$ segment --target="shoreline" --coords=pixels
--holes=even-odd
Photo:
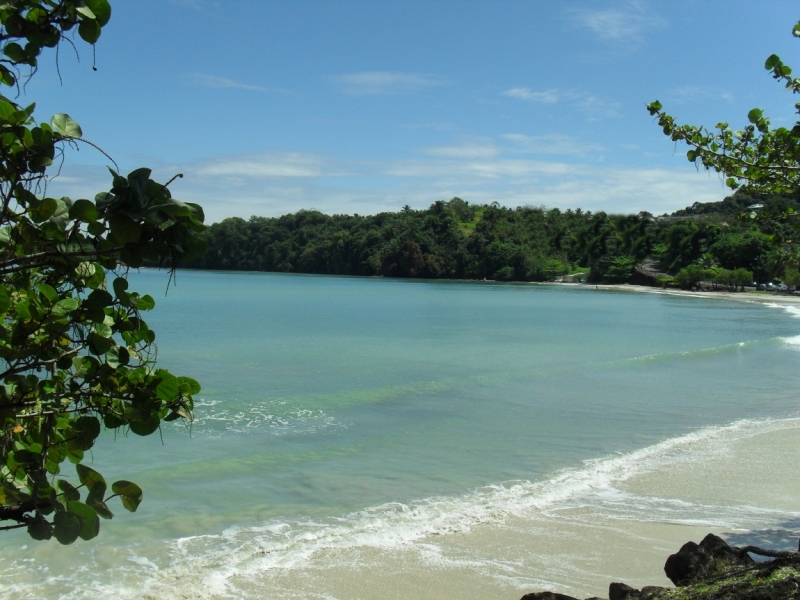
[[[755,292],[703,291],[694,291],[667,289],[629,284],[597,284],[550,282],[531,282],[532,285],[560,286],[569,288],[584,289],[590,291],[622,291],[693,298],[719,299],[753,303],[771,304],[800,305],[800,296],[794,296]]]

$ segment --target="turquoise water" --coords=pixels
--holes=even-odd
[[[104,435],[94,453],[94,466],[109,478],[124,477],[142,485],[145,501],[134,516],[119,508],[115,520],[103,523],[100,537],[65,550],[54,544],[35,544],[19,533],[3,534],[0,591],[16,597],[99,597],[113,589],[116,595],[138,597],[143,586],[153,585],[152,597],[173,597],[180,567],[215,580],[219,597],[246,597],[248,593],[235,585],[225,555],[251,545],[253,554],[268,553],[286,568],[304,569],[301,557],[313,553],[321,533],[337,527],[338,543],[379,545],[394,535],[396,543],[413,544],[434,526],[415,516],[416,532],[403,539],[402,529],[368,525],[372,541],[363,541],[364,525],[376,516],[464,500],[447,515],[450,529],[458,532],[459,511],[470,515],[472,498],[487,504],[485,492],[510,489],[517,482],[536,482],[600,457],[628,453],[708,427],[748,419],[784,419],[797,416],[796,375],[800,321],[783,309],[757,304],[555,286],[390,280],[250,273],[180,272],[165,298],[166,273],[147,270],[132,275],[132,288],[153,294],[158,306],[146,319],[157,334],[159,364],[178,374],[193,376],[202,383],[192,427],[167,423],[160,438]],[[90,575],[74,573],[77,564],[88,564]]]

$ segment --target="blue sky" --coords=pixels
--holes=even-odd
[[[296,0],[112,0],[113,15],[96,47],[97,72],[92,70],[92,49],[79,42],[80,63],[69,47],[62,47],[58,61],[63,82],[59,84],[54,54],[47,55],[19,102],[37,101],[37,117],[45,122],[54,112],[66,112],[82,125],[84,136],[104,148],[125,172],[148,165],[163,182],[179,171],[186,176],[171,185],[174,197],[203,204],[209,223],[230,216],[275,216],[303,208],[333,213],[373,214],[410,205],[417,209],[454,196],[476,203],[497,201],[510,207],[529,205],[613,212],[671,211],[698,201],[720,200],[727,194],[718,177],[697,171],[654,124],[644,105],[657,98],[682,122],[712,126],[723,120],[741,127],[750,108],[761,106],[776,124],[793,124],[795,101],[762,67],[773,51],[800,70],[800,41],[791,37],[791,27],[800,16],[796,2],[763,0],[578,1]],[[48,194],[87,198],[108,187],[107,159],[87,146],[68,153],[60,175],[50,183]]]

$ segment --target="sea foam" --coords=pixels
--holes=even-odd
[[[303,569],[324,554],[367,548],[383,551],[399,549],[420,551],[432,555],[431,548],[441,536],[465,534],[482,525],[500,525],[510,518],[531,519],[553,518],[563,510],[585,506],[598,507],[613,518],[733,527],[743,519],[759,518],[766,523],[779,517],[776,511],[744,506],[728,507],[695,504],[677,499],[644,497],[620,490],[617,486],[633,477],[725,454],[732,443],[757,435],[800,427],[800,418],[777,420],[742,420],[727,426],[709,427],[626,454],[588,460],[580,467],[563,470],[544,480],[509,482],[485,487],[461,496],[427,498],[411,503],[389,503],[364,509],[326,522],[310,521],[272,522],[257,526],[230,528],[221,534],[182,538],[171,544],[172,565],[148,583],[156,587],[190,572],[204,580],[201,588],[219,594],[235,594],[230,582],[235,578],[252,578],[277,570]]]

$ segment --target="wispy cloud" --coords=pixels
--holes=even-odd
[[[341,91],[349,95],[359,96],[366,95],[401,95],[413,93],[429,88],[445,84],[446,82],[432,76],[423,74],[379,71],[342,74],[330,78],[340,87]]]
[[[622,115],[619,110],[622,104],[618,102],[589,95],[575,99],[575,106],[583,109],[587,120],[591,121],[610,118],[620,118]]]
[[[193,78],[195,83],[204,87],[215,88],[233,88],[246,90],[263,92],[274,91],[280,91],[261,86],[242,83],[237,81],[201,73],[194,73]]]
[[[720,200],[727,192],[718,177],[688,169],[676,157],[677,168],[622,168],[599,163],[595,155],[604,149],[562,134],[532,135],[510,133],[495,139],[469,138],[457,144],[428,147],[412,158],[393,160],[349,160],[306,152],[271,152],[255,155],[235,156],[178,164],[156,164],[153,178],[165,182],[178,172],[186,174],[169,187],[176,198],[201,204],[210,223],[232,216],[277,216],[302,209],[316,208],[324,212],[372,214],[387,210],[397,210],[407,203],[416,208],[428,207],[433,201],[458,196],[475,203],[497,201],[510,207],[529,205],[637,214],[641,209],[656,213],[669,212],[693,203]],[[101,165],[80,165],[68,160],[60,176],[48,183],[48,196],[90,197],[112,185],[107,170]],[[121,166],[124,173],[138,166],[130,160]]]
[[[585,112],[587,120],[595,120],[607,118],[616,118],[621,117],[620,111],[621,103],[575,90],[564,90],[553,88],[542,91],[534,91],[527,87],[515,88],[504,91],[501,95],[525,101],[547,104],[566,103]]]
[[[536,154],[566,155],[583,156],[606,151],[605,147],[595,144],[585,142],[575,137],[559,134],[552,134],[533,136],[515,133],[502,135],[503,139],[511,143],[511,151],[516,152]]]
[[[173,4],[197,10],[201,10],[216,9],[220,8],[220,3],[215,0],[168,0]]]
[[[548,104],[553,104],[558,102],[561,97],[558,89],[550,89],[542,91],[534,91],[529,88],[523,87],[521,88],[514,88],[504,91],[502,95],[523,100],[526,100]]]
[[[458,145],[446,146],[436,146],[425,149],[425,153],[432,156],[447,158],[462,158],[466,159],[479,158],[488,158],[496,156],[500,153],[500,149],[495,146],[490,140],[480,140],[476,141],[469,141]]]
[[[329,176],[335,176],[343,174],[341,169],[337,169],[333,164],[333,160],[319,155],[299,152],[286,152],[284,153],[270,153],[259,155],[222,159],[194,165],[189,168],[190,173],[202,178],[209,178],[213,177],[240,180],[275,179],[280,178],[315,178]]]
[[[675,98],[678,103],[683,104],[696,102],[711,99],[722,99],[729,103],[734,102],[734,97],[727,91],[721,88],[703,86],[685,85],[672,90],[671,95]]]
[[[614,42],[636,42],[641,40],[644,31],[651,28],[664,26],[666,22],[662,18],[648,14],[641,2],[631,1],[621,8],[612,8],[603,10],[585,9],[573,9],[569,11],[572,20],[577,26],[588,29],[602,40]]]

